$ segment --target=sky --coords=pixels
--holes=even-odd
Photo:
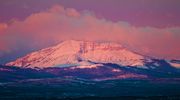
[[[0,65],[10,61],[22,56],[30,52],[43,48],[57,44],[64,40],[71,39],[81,40],[100,41],[114,41],[122,44],[126,47],[137,52],[142,54],[159,58],[172,59],[180,59],[180,19],[180,1],[178,0],[1,0],[0,3]]]

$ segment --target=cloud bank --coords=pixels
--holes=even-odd
[[[32,49],[30,50],[43,48],[52,45],[56,44],[64,40],[71,39],[85,40],[98,41],[115,41],[121,43],[129,48],[146,55],[149,55],[162,58],[180,59],[180,44],[179,46],[180,40],[180,27],[161,28],[145,27],[136,27],[127,23],[122,21],[114,22],[102,18],[98,18],[93,12],[89,11],[84,11],[80,12],[75,9],[71,8],[65,8],[60,5],[56,5],[42,12],[32,14],[22,21],[16,20],[10,23],[0,23],[0,55],[5,54],[11,52],[25,50]]]

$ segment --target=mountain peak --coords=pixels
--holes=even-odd
[[[60,66],[66,64],[68,64],[81,65],[83,61],[84,62],[104,63],[115,63],[124,66],[143,66],[144,63],[143,62],[144,57],[138,54],[132,52],[128,50],[119,44],[118,43],[108,42],[103,42],[85,41],[71,40],[67,40],[57,45],[34,52],[31,53],[12,62],[5,64],[9,66],[29,67],[38,67],[42,68],[49,67]]]

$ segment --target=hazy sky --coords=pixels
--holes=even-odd
[[[6,62],[21,56],[31,51],[50,46],[58,43],[63,40],[68,39],[82,39],[98,41],[116,41],[123,44],[129,48],[138,52],[152,56],[163,58],[180,59],[180,19],[180,0],[1,0],[0,3],[0,63]]]
[[[0,21],[5,22],[3,21],[8,21],[14,18],[14,19],[18,19],[22,20],[33,13],[43,11],[56,4],[59,4],[64,6],[65,7],[74,8],[80,11],[83,10],[89,10],[95,12],[98,17],[102,17],[108,19],[108,20],[117,21],[122,20],[137,26],[144,26],[163,27],[176,26],[180,25],[180,19],[179,21],[180,15],[180,1],[178,0],[1,0],[0,3],[0,10],[1,14],[0,17]]]

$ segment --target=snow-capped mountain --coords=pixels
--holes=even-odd
[[[32,68],[36,67],[43,68],[59,66],[73,65],[80,66],[84,66],[91,65],[95,63],[112,63],[117,64],[123,66],[130,66],[143,67],[148,58],[141,55],[133,52],[125,48],[121,45],[117,43],[103,42],[82,41],[69,40],[67,40],[57,45],[34,52],[31,53],[14,61],[10,62],[5,65],[10,66],[16,66],[28,68]]]
[[[2,77],[5,75],[10,76],[7,78],[3,78],[2,80],[6,81],[10,79],[10,81],[14,81],[14,77],[18,77],[19,80],[25,79],[48,78],[60,78],[58,77],[64,78],[68,77],[75,78],[80,78],[90,80],[102,81],[105,80],[128,79],[140,79],[163,78],[180,78],[180,71],[177,66],[180,62],[177,60],[169,61],[161,59],[154,59],[131,51],[121,45],[117,43],[107,42],[103,42],[81,41],[69,40],[61,43],[57,45],[34,52],[31,53],[14,61],[8,63],[4,66],[0,67],[0,76]],[[30,77],[32,73],[37,77]],[[12,67],[6,67],[10,65]]]

